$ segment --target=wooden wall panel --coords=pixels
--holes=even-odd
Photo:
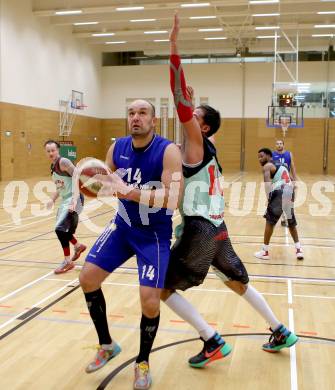
[[[264,147],[273,148],[276,135],[280,135],[280,132],[273,129],[268,129],[266,126],[265,119],[251,118],[245,119],[245,171],[260,171],[260,166],[257,157],[257,153],[260,148]]]
[[[77,146],[77,161],[85,157],[94,157],[99,159],[103,158],[101,147],[102,143],[101,128],[101,119],[89,117],[81,116],[77,116],[73,127],[72,134],[70,138],[74,141],[74,145]]]
[[[43,145],[46,140],[51,139],[59,140],[58,121],[58,112],[54,111],[5,103],[1,103],[0,107],[1,151],[1,180],[23,179],[32,177],[49,175],[50,169],[50,164],[45,155]],[[79,159],[85,156],[93,156],[101,158],[101,120],[99,119],[81,116],[77,116],[73,130],[73,134],[68,138],[74,141],[77,147]],[[12,132],[11,137],[6,137],[4,133],[7,130]],[[97,135],[97,141],[93,140],[92,135]]]
[[[217,149],[218,153],[218,157],[219,161],[222,166],[224,172],[240,171],[240,160],[241,138],[241,120],[239,119],[226,118],[222,120],[221,127],[215,135],[215,145]]]
[[[102,119],[101,124],[101,140],[102,138],[101,147],[101,154],[103,161],[105,158],[105,156],[112,142],[111,138],[118,138],[123,137],[127,135],[126,128],[126,119],[122,118],[123,119]]]
[[[328,173],[332,175],[335,175],[335,118],[329,120],[329,128],[328,149]]]
[[[286,136],[285,141],[286,148],[293,153],[298,174],[304,172],[320,174],[324,171],[322,167],[323,163],[324,122],[323,118],[315,119],[305,119],[305,127],[301,129],[296,129],[290,128]],[[282,139],[282,133],[281,129],[266,128],[265,119],[251,119],[246,119],[246,150],[245,171],[251,171],[260,170],[257,158],[257,151],[262,147],[266,147],[273,148],[276,138]]]
[[[44,154],[43,143],[50,138],[59,139],[58,132],[58,113],[59,112],[5,103],[0,103],[1,153],[1,180],[21,179],[45,175],[49,175],[49,163]],[[107,151],[111,143],[111,139],[126,136],[126,122],[125,118],[111,119],[101,119],[77,115],[71,137],[78,149],[78,159],[89,156],[104,160]],[[289,129],[285,142],[287,148],[293,152],[298,172],[306,172],[318,174],[323,173],[322,166],[325,119],[305,119],[305,129]],[[225,172],[240,170],[241,127],[241,119],[236,118],[225,118],[216,136],[216,144],[219,160]],[[245,171],[259,171],[260,169],[257,158],[257,150],[262,147],[273,147],[276,138],[282,138],[281,130],[275,129],[268,129],[265,124],[265,119],[250,118],[245,120],[246,149],[245,154]],[[328,169],[329,174],[335,174],[335,120],[331,119],[330,124],[329,134]],[[173,119],[169,117],[169,139],[173,140]],[[5,136],[5,130],[13,132],[9,138]],[[158,121],[157,132],[160,133],[160,125]]]

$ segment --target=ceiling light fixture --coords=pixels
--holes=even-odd
[[[145,8],[142,6],[136,6],[132,7],[119,7],[115,9],[118,11],[131,11],[142,10]]]
[[[281,28],[278,26],[258,26],[254,28],[256,29],[254,30],[277,30]]]
[[[151,31],[145,31],[144,34],[164,34],[169,32],[166,30],[153,30]]]
[[[62,11],[55,11],[55,15],[71,15],[80,14],[84,11],[80,10],[64,10]]]
[[[267,17],[276,16],[280,16],[280,13],[269,13],[267,14],[252,14],[253,17]]]
[[[279,0],[250,0],[249,3],[250,4],[270,4],[279,3]]]
[[[210,3],[185,3],[180,5],[183,8],[193,8],[210,6]]]
[[[219,31],[223,31],[223,28],[201,28],[197,30],[200,32],[210,32]]]
[[[98,22],[77,22],[72,24],[75,26],[90,25],[96,25],[100,23]]]
[[[100,37],[113,36],[116,34],[111,32],[109,33],[92,33],[91,36],[96,37]]]
[[[328,37],[332,38],[335,37],[335,35],[333,34],[313,34],[312,37]]]
[[[322,24],[320,25],[315,25],[314,28],[335,28],[335,24]]]
[[[218,17],[215,16],[192,16],[194,17],[190,17],[188,18],[192,20],[201,19],[214,19]]]
[[[256,36],[257,39],[267,39],[276,38],[276,36],[274,35],[269,35],[267,36]],[[279,38],[281,37],[277,35],[277,38]]]
[[[130,22],[148,22],[155,21],[158,19],[134,19],[130,20]]]
[[[204,38],[204,40],[225,40],[228,38],[226,37],[208,37]]]

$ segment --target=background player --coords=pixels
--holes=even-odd
[[[298,260],[303,260],[303,253],[296,228],[297,224],[294,212],[294,205],[293,200],[294,190],[294,186],[290,178],[287,168],[283,165],[275,166],[272,160],[272,153],[270,149],[266,148],[261,148],[258,153],[258,159],[263,170],[266,194],[268,199],[268,204],[265,216],[266,224],[264,234],[264,243],[262,249],[258,252],[254,253],[256,257],[265,260],[269,260],[269,245],[271,237],[273,233],[274,227],[280,218],[280,216],[284,213],[287,220],[289,230],[295,244],[296,252],[296,256]]]
[[[60,156],[59,151],[60,147],[59,143],[53,140],[48,140],[44,145],[47,155],[52,162],[51,168],[52,178],[56,186],[56,192],[51,196],[51,200],[47,204],[47,208],[50,209],[60,195],[61,201],[57,214],[57,218],[55,231],[63,249],[64,255],[64,260],[59,267],[54,270],[55,274],[64,273],[74,268],[74,261],[78,259],[82,252],[86,251],[86,246],[78,242],[74,235],[78,224],[79,214],[83,205],[83,197],[81,194],[79,201],[73,198],[78,196],[74,194],[73,189],[72,177],[75,169],[75,167],[69,159]],[[74,246],[75,254],[70,259],[70,241]]]
[[[290,174],[290,177],[294,185],[294,193],[296,190],[295,184],[297,180],[295,164],[294,163],[293,156],[291,152],[285,149],[283,140],[277,140],[275,145],[275,149],[272,153],[272,158],[273,162],[276,166],[280,165],[284,165],[288,170]],[[282,216],[281,224],[282,226],[286,226],[288,227],[287,221],[284,214]]]

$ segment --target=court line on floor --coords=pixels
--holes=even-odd
[[[321,265],[305,264],[302,262],[297,262],[296,264],[278,263],[272,263],[268,261],[246,261],[248,260],[242,262],[245,264],[257,265],[268,266],[278,266],[285,267],[308,268],[315,268],[334,269],[335,267],[335,266],[325,265]],[[24,263],[28,264],[32,263],[43,264],[49,264],[51,265],[58,264],[58,262],[54,262],[38,260],[16,259],[10,259],[0,258],[0,262],[3,261],[3,262]],[[25,241],[19,241],[22,242],[27,242]],[[125,267],[121,267],[119,268],[123,268]],[[35,241],[34,239],[32,242]]]
[[[321,283],[325,282],[330,283],[335,283],[335,278],[325,278],[309,277],[291,276],[285,275],[281,276],[273,275],[249,274],[250,279],[254,279],[255,280],[259,279],[264,280],[272,280],[285,281],[290,280],[299,282],[303,282],[310,283],[310,282]],[[128,272],[134,274],[138,273],[137,267],[133,267],[121,266],[116,270],[120,270],[124,272]],[[219,280],[214,272],[209,271],[207,275],[207,279]],[[120,274],[120,271],[116,272]],[[78,265],[77,267],[82,267]]]
[[[11,297],[28,288],[42,280],[47,278],[47,277],[55,272],[52,271],[30,282],[19,288],[4,296],[0,298],[0,302],[2,302]]]
[[[239,237],[252,238],[256,238],[263,239],[263,236],[258,234],[252,235],[254,234],[247,234],[249,235],[241,234],[233,234],[229,236],[232,237]],[[316,240],[327,241],[331,241],[335,242],[335,239],[329,238],[314,237],[310,237],[302,236],[304,237],[300,237],[300,239],[305,240]],[[273,235],[272,238],[284,238],[284,235]]]
[[[123,363],[106,376],[104,380],[101,382],[97,388],[97,390],[104,390],[116,376],[118,374],[123,370],[135,362],[137,355]],[[197,338],[193,338],[170,343],[152,349],[151,353],[155,353],[155,352],[182,344],[199,340],[198,336]],[[235,337],[265,336],[269,336],[269,333],[235,333],[231,334],[224,334],[220,335],[224,338]],[[329,341],[335,344],[335,339],[328,339],[320,337],[312,336],[308,336],[298,335],[302,338],[313,339]]]
[[[44,220],[43,218],[44,216],[42,215],[34,215],[30,216],[22,217],[21,216],[20,221],[24,221],[32,219],[40,218],[40,221]],[[5,223],[0,225],[0,232],[6,232],[6,230],[2,231],[1,230],[2,227],[8,227],[8,226],[17,228],[20,225],[16,225],[12,220],[11,222]],[[46,217],[50,215],[51,217],[55,217],[56,216],[56,212],[55,214],[53,210],[52,213],[48,213],[45,216]],[[29,226],[28,224],[25,226]],[[38,222],[37,220],[36,222]]]
[[[202,288],[197,287],[193,287],[187,291],[209,292],[228,293],[235,294],[234,291],[225,289]],[[294,295],[290,294],[294,297],[305,298],[310,298],[330,300],[334,300],[335,296],[325,296],[297,294]],[[139,284],[133,283],[111,282],[102,282],[102,285],[111,285],[131,287],[138,288]],[[287,296],[287,294],[285,293],[260,292],[261,295],[272,296]],[[44,281],[52,281],[61,282],[65,283],[71,281],[68,279],[46,278],[45,277]],[[287,283],[292,281],[288,280]]]
[[[40,221],[40,222],[44,221],[47,216],[56,217],[58,205],[54,205],[54,210],[51,210],[51,214],[49,211],[45,216],[41,215],[33,215],[22,217],[20,219],[21,221],[25,221],[31,219],[40,218],[40,220],[39,221],[35,221],[36,223]],[[90,203],[84,205],[84,211],[89,211],[89,210],[94,208],[97,204],[101,204],[102,207],[104,204],[95,199],[94,199],[89,202]],[[0,232],[7,232],[6,231],[1,231],[1,228],[10,225],[16,228],[20,227],[17,225],[12,221],[0,225]],[[41,203],[36,200],[31,202],[30,203],[36,202],[35,203],[43,204]],[[20,225],[23,226],[29,226],[29,224],[25,225]]]
[[[314,282],[319,283],[324,282],[335,283],[335,278],[322,278],[312,277],[314,278],[308,277],[291,276],[283,275],[284,276],[271,275],[249,274],[249,278],[253,279],[278,280],[283,281],[291,280],[294,281]],[[137,267],[132,267],[122,266],[118,268],[120,270],[129,271],[133,273],[137,273]],[[219,280],[218,279],[215,273],[210,271],[207,275],[215,277],[211,279]]]
[[[42,233],[30,238],[16,243],[3,248],[0,248],[0,251],[2,251],[21,244],[26,242],[30,242],[34,240],[36,238],[41,237],[54,232],[54,230],[53,230],[46,232]],[[79,223],[85,222],[87,220],[95,218],[99,216],[107,214],[113,211],[114,210],[109,210],[104,212],[103,212],[90,217],[83,220],[79,221]],[[53,216],[52,218],[54,218]]]
[[[51,216],[46,218],[42,218],[36,221],[26,224],[21,225],[21,224],[5,230],[2,230],[1,233],[5,233],[19,228],[25,228],[27,226],[35,225],[35,224],[46,221],[47,220],[54,219],[55,217],[55,215],[53,215]]]
[[[325,282],[330,283],[335,283],[335,278],[328,278],[306,277],[292,276],[282,275],[284,276],[271,275],[249,274],[250,279],[254,279],[255,280],[259,279],[264,280],[272,280],[285,281],[290,280],[299,282],[303,282],[310,283],[310,282],[321,283]],[[120,273],[120,269],[123,272],[134,274],[138,273],[137,267],[132,267],[122,266],[117,269],[118,271],[114,271],[114,273]],[[207,279],[219,280],[214,272],[209,271],[207,275]],[[77,267],[82,267],[78,265]]]
[[[81,286],[79,284],[75,286],[65,293],[41,309],[37,307],[49,299],[55,296],[68,287],[70,287],[72,283],[78,282],[78,278],[75,278],[64,286],[45,297],[41,300],[36,303],[30,308],[19,313],[14,317],[4,323],[0,325],[0,330],[16,320],[21,316],[25,314],[29,311],[34,308],[38,308],[39,309],[38,310],[33,313],[28,317],[18,324],[0,336],[0,341],[6,337],[11,334],[18,329],[49,308],[76,290]]]
[[[203,288],[193,287],[195,288],[190,288],[189,291],[195,291],[204,292],[202,291],[209,292],[230,293],[234,294],[234,291],[230,290],[222,289],[215,289]],[[140,284],[132,283],[111,282],[103,282],[102,285],[111,285],[122,286],[138,288]],[[261,293],[262,295],[277,296],[286,296],[286,294],[282,293],[271,293],[265,292],[267,293]],[[67,282],[70,280],[65,279],[47,278],[44,280],[49,281]]]
[[[232,238],[231,242],[235,245],[253,245],[257,246],[262,244],[262,240],[255,242],[257,241],[238,241]],[[335,249],[335,245],[318,244],[314,244],[304,243],[304,247],[307,247],[321,249],[319,248],[328,249]],[[272,241],[271,246],[278,247],[286,246],[294,248],[294,244],[291,244],[287,245],[283,242],[273,242]],[[35,241],[56,241],[58,237],[52,237],[48,238],[39,238],[33,240]],[[84,236],[76,235],[76,237],[80,239],[91,238],[97,238],[97,237],[96,233],[95,235],[91,234],[93,235],[88,235]],[[22,242],[25,240],[13,240],[11,241],[6,241],[0,242],[4,244],[12,242]],[[173,217],[173,221],[180,217],[180,215],[177,215]],[[281,236],[273,236],[273,238],[284,238]],[[172,240],[173,241],[175,241],[174,236]],[[27,231],[23,232],[27,234]],[[239,236],[240,239],[243,236]],[[234,236],[229,236],[232,237]]]
[[[0,244],[4,244],[15,243],[23,241],[21,240],[9,240],[7,241],[0,241]]]
[[[43,215],[37,216],[33,216],[23,217],[19,219],[24,220],[36,218],[40,218],[40,219],[31,223],[25,224],[16,225],[11,222],[1,225],[0,224],[0,228],[7,225],[10,224],[14,225],[13,227],[6,230],[2,230],[0,229],[0,232],[3,233],[14,230],[20,228],[25,228],[26,226],[30,226],[56,217],[57,213],[57,206],[55,207],[56,213],[53,209],[51,217],[45,218],[48,215],[44,216]],[[84,211],[86,211],[86,212],[95,207],[96,204],[99,203],[98,201],[93,200],[93,202],[95,201],[95,203],[89,203],[87,206],[84,206]],[[102,206],[104,204],[100,202],[101,203]]]
[[[317,265],[303,264],[303,261],[300,261],[295,264],[279,263],[272,263],[266,260],[266,261],[259,262],[255,261],[256,262],[248,261],[243,261],[244,264],[260,265],[267,266],[275,266],[288,267],[307,268],[317,268],[334,269],[335,267],[335,266],[321,265]]]
[[[69,319],[50,317],[39,317],[35,319],[38,321],[42,321],[58,323],[73,324],[84,325],[88,325],[92,326],[92,320],[81,320]],[[197,335],[197,331],[190,329],[184,329],[168,328],[159,326],[159,331],[162,332],[172,333],[179,334],[188,334]],[[322,340],[315,341],[299,340],[299,344],[328,344],[333,346],[335,342],[335,339],[323,339],[322,337],[318,337]],[[110,328],[123,329],[140,330],[140,327],[138,325],[120,324],[111,322],[109,325]],[[6,314],[0,313],[0,317],[12,317],[16,314]],[[265,339],[261,336],[252,336],[252,335],[248,338],[255,339]],[[185,322],[182,322],[183,325],[189,325]],[[171,322],[176,323],[180,326],[180,322]],[[270,336],[269,332],[266,336]],[[304,337],[303,335],[298,337]],[[301,332],[302,334],[305,332]],[[243,333],[240,335],[244,335]],[[199,340],[199,338],[196,339]]]
[[[335,245],[314,244],[312,244],[304,243],[304,247],[314,248],[319,249],[323,248],[324,249],[335,249]],[[238,241],[232,240],[232,243],[236,245],[253,245],[257,246],[262,245],[262,239],[258,242],[248,241]],[[275,247],[284,247],[282,246],[294,248],[294,244],[285,243],[275,242],[271,242],[270,246]]]
[[[291,390],[298,390],[297,368],[296,351],[296,346],[294,345],[289,349],[290,355],[290,372],[291,386]],[[290,331],[295,332],[294,321],[294,315],[293,308],[289,306],[288,310],[288,323]],[[293,303],[293,299],[292,282],[291,280],[287,280],[287,296],[288,306],[292,305]]]

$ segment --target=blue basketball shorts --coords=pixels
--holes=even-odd
[[[170,253],[171,233],[155,231],[152,227],[147,226],[143,227],[130,226],[121,224],[116,225],[111,223],[100,236],[95,243],[86,257],[86,261],[96,265],[108,272],[111,273],[123,264],[130,258],[135,255],[137,259],[139,282],[141,286],[147,286],[157,288],[164,288],[165,277],[169,261]]]

